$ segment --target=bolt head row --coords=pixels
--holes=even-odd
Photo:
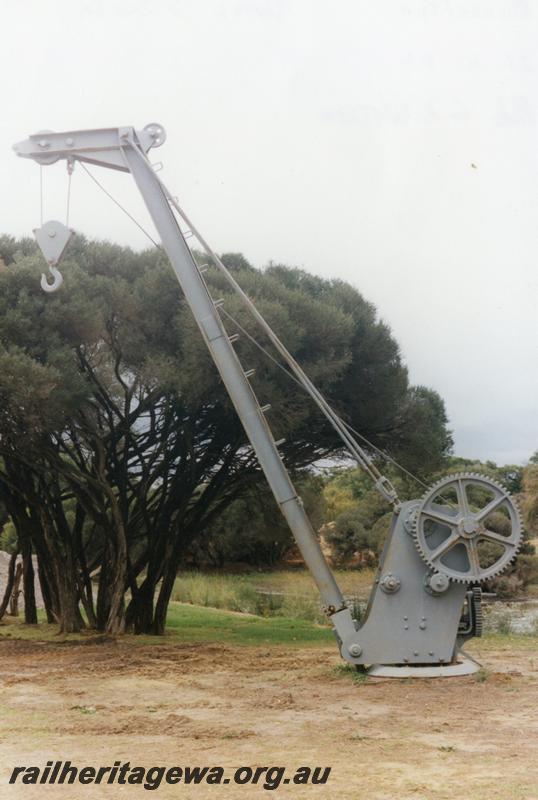
[[[40,139],[42,140],[39,140],[38,144],[41,149],[46,149],[50,147],[50,141],[45,139]],[[65,140],[65,144],[70,147],[74,146],[75,140],[71,137],[67,137]]]

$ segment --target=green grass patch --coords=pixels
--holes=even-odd
[[[77,641],[82,641],[91,636],[97,636],[96,631],[85,631],[80,633],[68,634],[59,634],[57,624],[47,624],[44,612],[38,610],[38,615],[39,623],[36,625],[25,625],[22,617],[13,617],[5,616],[0,623],[0,638],[9,639],[9,638],[40,642]]]
[[[193,606],[176,602],[171,604],[168,619],[168,631],[173,638],[182,642],[218,642],[241,645],[276,645],[281,644],[307,646],[334,644],[334,637],[330,628],[301,619],[280,616],[267,618],[215,609]]]
[[[481,683],[487,681],[491,674],[491,671],[483,667],[474,674],[474,678],[476,682]]]
[[[368,679],[368,675],[366,671],[362,669],[357,669],[357,667],[351,664],[339,664],[332,671],[333,674],[338,677],[343,677],[348,679],[355,684],[362,684],[366,683]]]
[[[166,637],[125,635],[120,640],[135,645],[173,643],[218,643],[240,645],[255,645],[320,646],[334,644],[334,637],[328,625],[323,627],[306,620],[283,617],[266,618],[239,613],[172,602],[169,608]],[[57,626],[44,623],[32,626],[15,619],[6,619],[0,625],[0,638],[12,638],[44,642],[82,642],[97,636],[96,631],[85,631],[77,634],[59,635]]]

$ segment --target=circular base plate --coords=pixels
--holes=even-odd
[[[480,665],[469,659],[460,656],[457,662],[449,664],[444,664],[420,665],[416,666],[410,665],[373,665],[366,670],[368,675],[374,677],[399,678],[428,678],[451,677],[463,676],[475,673],[480,669]]]

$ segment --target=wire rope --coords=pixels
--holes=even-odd
[[[218,309],[273,363],[307,393],[316,403],[322,412],[332,421],[344,442],[364,470],[368,472],[374,481],[382,477],[367,455],[359,448],[360,458],[355,449],[346,437],[342,436],[342,427],[354,434],[373,450],[423,487],[428,488],[427,484],[415,475],[344,420],[339,417],[310,382],[283,345],[259,313],[255,317],[262,319],[264,329],[272,331],[271,340],[277,347],[286,360],[291,359],[299,373],[299,377],[285,367],[265,348],[228,312],[222,306]],[[197,240],[217,268],[221,270],[239,296],[246,301],[247,309],[251,311],[251,302],[230,274],[219,257],[209,246],[162,182],[158,179],[170,205],[175,209],[189,229],[189,233]],[[82,168],[91,179],[99,188],[139,229],[157,249],[162,250],[162,247],[143,226],[102,184],[82,162],[80,162]],[[304,376],[305,380],[300,379]]]
[[[157,249],[162,250],[161,246],[139,222],[100,182],[85,165],[83,162],[79,162],[82,168],[92,180],[118,208],[120,208],[152,243]]]

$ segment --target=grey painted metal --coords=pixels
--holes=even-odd
[[[401,679],[412,678],[422,678],[459,677],[475,673],[480,669],[480,664],[474,661],[460,655],[457,661],[447,665],[423,666],[406,666],[374,665],[367,669],[368,676],[374,677],[397,678]]]
[[[427,564],[437,571],[442,572],[451,580],[468,583],[483,582],[501,573],[516,556],[522,543],[523,528],[517,506],[505,488],[491,478],[474,473],[458,473],[451,476],[446,476],[430,488],[421,501],[414,518],[413,531],[418,549]],[[491,514],[504,511],[511,530],[506,534],[492,530]],[[480,543],[497,546],[500,551],[494,561],[480,564]],[[476,499],[472,507],[467,490],[480,490],[485,498],[481,507],[476,508]],[[449,505],[444,499],[450,491],[454,498]]]
[[[428,490],[422,499],[403,504],[400,513],[393,516],[392,526],[381,557],[378,573],[365,616],[358,630],[343,642],[342,653],[347,660],[356,664],[409,665],[446,664],[454,661],[462,644],[469,638],[480,635],[482,624],[479,588],[468,591],[468,581],[479,582],[503,570],[518,551],[522,537],[522,529],[517,506],[504,487],[489,478],[471,473],[461,473],[445,477]],[[497,542],[503,546],[505,551],[491,567],[483,568],[466,556],[466,547],[448,563],[439,558],[439,553],[451,553],[450,546],[444,549],[444,543],[477,542],[481,540]],[[511,532],[502,535],[490,530],[485,524],[491,514],[504,508]],[[469,487],[489,492],[481,507],[476,508],[466,493]],[[462,609],[467,598],[468,613],[465,624],[460,627]],[[447,498],[446,493],[454,490],[457,502]],[[428,519],[428,529],[424,528],[424,521]]]
[[[448,664],[453,662],[457,653],[458,626],[466,591],[466,586],[454,583],[441,593],[433,593],[427,584],[431,573],[420,557],[406,523],[407,516],[417,508],[417,500],[403,504],[401,513],[393,515],[392,526],[384,548],[375,582],[364,618],[358,630],[342,643],[342,656],[351,663],[364,665],[385,664],[403,665]]]
[[[42,273],[40,283],[42,290],[48,293],[54,293],[62,286],[63,282],[63,277],[60,271],[53,265],[49,265],[49,271],[53,277],[52,283],[49,283],[46,274]]]
[[[52,220],[47,222],[40,228],[34,229],[34,235],[44,257],[48,264],[57,264],[60,260],[65,250],[73,232],[62,223],[58,221]]]
[[[41,281],[41,286],[44,291],[51,293],[57,291],[63,283],[63,278],[56,266],[62,258],[68,243],[74,232],[59,221],[52,220],[47,222],[40,228],[34,230],[34,235],[42,253],[49,266],[49,270],[53,278],[53,283],[49,285],[46,274],[42,274]]]
[[[40,132],[19,143],[15,144],[13,148],[18,156],[32,159],[43,165],[49,165],[61,159],[68,159],[70,156],[77,160],[126,172],[130,171],[122,155],[118,139],[121,134],[133,130],[129,128],[107,128],[108,129],[72,131],[58,133],[47,131]],[[160,146],[165,139],[164,129],[160,125],[152,124],[137,132],[137,142],[144,153],[148,152],[151,147]]]
[[[391,665],[436,664],[451,663],[456,655],[458,627],[466,592],[466,586],[452,582],[445,592],[435,593],[429,590],[428,581],[431,571],[420,557],[406,523],[406,518],[417,506],[417,500],[403,504],[401,513],[394,515],[391,529],[381,558],[376,580],[365,615],[359,630],[343,643],[342,651],[345,658],[352,663],[367,665],[378,664]],[[360,646],[360,656],[354,658],[350,650],[355,644]]]

